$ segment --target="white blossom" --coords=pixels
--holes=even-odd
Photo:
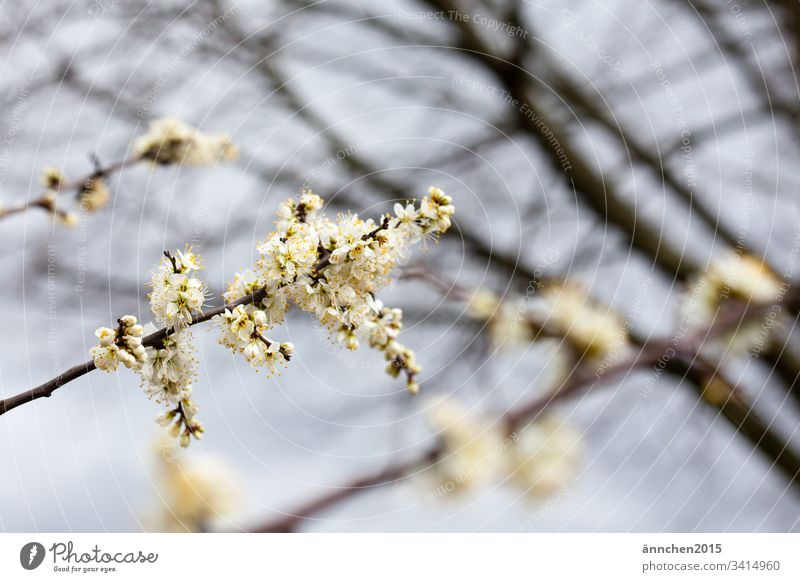
[[[229,285],[227,291],[223,293],[223,297],[227,303],[236,301],[250,295],[266,286],[266,281],[260,277],[254,270],[246,269],[235,274],[234,278]]]

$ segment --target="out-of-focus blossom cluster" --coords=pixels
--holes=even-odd
[[[180,453],[176,451],[172,440],[164,439],[159,441],[157,446],[158,460],[156,484],[158,496],[157,509],[147,516],[146,522],[152,531],[181,532],[207,532],[219,529],[228,522],[240,499],[238,480],[224,461],[215,456]]]
[[[434,484],[425,496],[433,498],[452,493],[462,492],[480,486],[503,484],[513,485],[536,497],[553,495],[570,484],[578,472],[583,448],[579,432],[569,424],[550,414],[539,416],[522,428],[511,430],[504,426],[502,420],[491,422],[488,418],[469,410],[451,398],[437,400],[428,409],[430,421],[441,443],[441,452],[433,470],[435,479]]]
[[[583,445],[580,432],[572,425],[553,415],[549,414],[538,417],[519,433],[519,437],[509,451],[506,468],[509,477],[527,492],[535,496],[547,496],[555,494],[569,485],[579,471]]]
[[[480,289],[474,293],[467,304],[467,312],[476,319],[486,322],[489,338],[496,347],[530,342],[543,338],[556,338],[580,357],[597,360],[614,359],[622,353],[627,343],[627,328],[622,317],[609,307],[594,301],[580,284],[573,282],[544,285],[534,296],[514,299],[502,299],[491,291]]]
[[[482,288],[475,291],[467,303],[466,307],[469,315],[475,319],[485,322],[487,334],[493,348],[498,349],[532,341],[535,337],[530,324],[525,318],[522,309],[522,301],[519,297],[514,300],[503,299],[492,291]]]
[[[94,212],[106,206],[110,198],[110,191],[103,178],[95,177],[85,181],[80,188],[78,194],[78,198],[81,209],[87,212]]]
[[[711,264],[706,271],[691,282],[682,300],[680,316],[684,327],[694,331],[706,330],[721,314],[727,303],[732,300],[752,306],[768,306],[779,302],[787,289],[786,284],[767,266],[763,260],[749,255],[732,252]],[[766,328],[761,318],[757,318],[741,323],[734,331],[720,335],[719,339],[722,344],[736,353],[746,352],[766,341],[765,331],[769,331],[776,322],[770,321],[770,329]]]
[[[179,164],[193,166],[211,165],[221,161],[235,160],[239,152],[226,134],[206,134],[175,118],[160,118],[150,123],[147,133],[137,138],[134,143],[134,154],[132,158],[104,168],[95,158],[95,170],[88,177],[70,183],[60,169],[51,166],[45,167],[41,175],[41,183],[45,190],[41,196],[16,206],[6,207],[0,202],[0,218],[13,214],[24,212],[31,208],[41,208],[65,226],[72,227],[78,224],[78,214],[74,211],[63,208],[59,201],[59,193],[69,189],[77,190],[76,200],[80,209],[87,213],[95,212],[108,204],[111,192],[105,179],[111,174],[137,162],[147,161],[159,165]]]
[[[532,310],[537,313],[544,326],[561,337],[581,356],[600,359],[606,358],[610,355],[619,354],[627,341],[627,331],[623,318],[609,307],[595,302],[581,285],[573,282],[567,282],[560,286],[547,286],[539,293],[538,300],[532,303]]]
[[[137,157],[160,165],[177,164],[192,166],[210,165],[222,160],[233,160],[238,156],[238,150],[231,142],[230,137],[224,134],[206,134],[175,118],[160,118],[150,123],[147,133],[135,140],[134,149]]]
[[[388,373],[396,376],[405,371],[408,390],[415,393],[419,388],[416,378],[420,368],[412,351],[395,340],[402,325],[400,311],[386,308],[375,297],[376,292],[388,283],[393,269],[405,255],[410,245],[425,239],[434,239],[449,228],[454,210],[451,198],[439,189],[432,187],[420,203],[395,204],[394,213],[385,215],[378,221],[363,219],[355,214],[341,214],[334,220],[321,213],[323,200],[311,191],[304,191],[299,198],[287,200],[278,209],[275,224],[276,228],[258,247],[259,259],[253,267],[236,274],[225,295],[226,302],[236,302],[260,290],[265,290],[263,299],[246,307],[228,310],[216,319],[220,329],[220,343],[244,355],[257,368],[266,365],[272,372],[276,363],[284,363],[292,353],[291,344],[282,344],[265,335],[271,328],[283,322],[288,305],[293,304],[310,313],[348,349],[358,349],[360,338],[386,355]]]

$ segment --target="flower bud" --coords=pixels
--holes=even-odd
[[[265,312],[261,310],[257,310],[253,312],[252,318],[254,323],[258,326],[262,326],[266,325],[267,321],[267,317]]]

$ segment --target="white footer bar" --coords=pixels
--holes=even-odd
[[[800,581],[800,534],[313,534],[0,534],[0,580],[92,579],[97,580],[162,580],[174,575],[176,580],[190,580],[189,576],[226,576],[224,582],[249,579],[412,582],[430,580],[487,581],[498,580],[719,580]]]

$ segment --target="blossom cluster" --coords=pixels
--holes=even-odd
[[[141,370],[142,385],[146,394],[158,403],[169,407],[168,411],[158,417],[158,423],[169,428],[171,436],[179,437],[182,446],[188,446],[191,437],[200,438],[204,431],[203,425],[196,417],[198,407],[192,399],[192,385],[197,375],[196,349],[190,327],[194,316],[201,313],[206,300],[207,287],[196,274],[202,267],[202,258],[188,246],[182,251],[178,250],[174,255],[167,250],[150,282],[152,290],[149,295],[151,310],[156,321],[170,331],[159,346],[147,347],[147,359]]]
[[[206,134],[174,118],[160,118],[150,123],[146,134],[136,139],[134,149],[137,157],[160,165],[175,164],[194,166],[210,165],[222,160],[234,160],[238,154],[238,149],[232,144],[229,136],[222,134]]]
[[[188,446],[191,437],[200,438],[205,429],[196,416],[198,408],[192,397],[192,385],[197,375],[196,350],[190,326],[193,316],[201,312],[205,301],[205,284],[194,275],[201,267],[201,258],[188,247],[183,251],[176,251],[175,256],[167,251],[151,281],[152,291],[150,295],[151,310],[157,322],[168,329],[163,339],[148,345],[143,344],[143,333],[152,334],[156,332],[154,324],[138,325],[134,316],[121,317],[118,329],[100,328],[95,332],[100,343],[89,350],[96,366],[107,371],[115,371],[119,362],[139,374],[144,394],[168,409],[156,419],[163,427],[169,427],[169,435],[179,439],[182,446]]]
[[[142,343],[143,327],[137,323],[137,319],[131,315],[126,315],[118,320],[118,326],[114,329],[103,327],[99,328],[94,332],[100,343],[90,349],[90,353],[97,368],[109,372],[116,371],[120,362],[127,368],[139,371],[146,358],[146,351]]]
[[[50,213],[65,226],[72,227],[78,223],[78,215],[72,211],[66,211],[58,207],[57,198],[60,191],[64,188],[68,187],[68,183],[62,171],[55,167],[49,166],[44,168],[41,177],[41,183],[45,188],[45,192],[36,204]],[[82,182],[77,190],[77,200],[81,209],[86,212],[94,212],[106,206],[111,196],[110,190],[104,179],[98,175],[93,175]]]
[[[395,205],[394,214],[386,214],[377,222],[348,213],[332,220],[321,213],[323,200],[311,191],[303,191],[297,199],[289,199],[278,208],[275,230],[258,246],[259,258],[254,267],[237,273],[223,296],[227,303],[218,309],[213,318],[219,329],[219,343],[241,355],[256,369],[264,367],[271,373],[289,362],[294,351],[293,344],[272,339],[268,333],[283,321],[290,304],[310,313],[348,349],[358,349],[360,338],[385,355],[388,373],[395,377],[405,372],[407,389],[412,393],[420,391],[416,377],[421,371],[414,352],[396,340],[402,328],[402,310],[386,307],[374,295],[386,282],[411,243],[435,238],[449,227],[454,210],[450,197],[437,188],[432,188],[419,205],[412,202]],[[142,328],[131,315],[120,319],[118,329],[99,328],[96,333],[100,343],[90,350],[98,368],[115,371],[119,361],[139,374],[145,394],[168,409],[156,419],[184,446],[203,435],[204,428],[196,416],[198,408],[192,398],[192,387],[198,372],[191,326],[211,316],[202,316],[208,289],[198,275],[203,260],[188,245],[183,251],[165,252],[151,279],[150,306],[155,320],[163,329],[158,332],[152,323]]]
[[[188,245],[184,251],[178,251],[173,255],[167,251],[157,270],[152,276],[150,284],[152,290],[149,294],[152,312],[157,322],[163,326],[179,330],[190,324],[194,313],[202,313],[202,308],[206,300],[207,289],[203,282],[195,275],[202,267],[202,260]]]
[[[195,402],[191,399],[191,384],[188,384],[181,393],[180,400],[176,406],[158,416],[157,421],[159,425],[169,428],[168,433],[172,438],[179,438],[180,445],[183,447],[188,447],[192,437],[199,440],[202,436],[205,430],[204,426],[196,417],[199,408]]]
[[[769,305],[780,301],[786,290],[786,285],[766,264],[763,260],[749,255],[732,252],[711,263],[707,270],[692,281],[683,297],[680,310],[680,316],[684,327],[699,332],[711,325],[724,305],[730,300],[735,300],[748,305]],[[740,323],[732,332],[724,333],[718,338],[726,349],[730,348],[733,353],[746,352],[765,340],[765,327],[759,319]]]
[[[221,315],[219,343],[238,353],[243,353],[249,364],[258,369],[265,365],[271,373],[275,373],[277,365],[285,365],[291,358],[294,348],[293,344],[289,342],[280,342],[270,339],[265,335],[268,329],[266,312],[256,308],[252,305],[239,305],[232,310],[227,310]]]
[[[360,335],[373,348],[384,353],[388,373],[395,377],[405,372],[408,390],[413,393],[420,391],[416,376],[421,370],[413,351],[396,340],[402,326],[402,311],[384,306],[374,293],[389,281],[389,276],[410,243],[437,236],[448,228],[454,210],[449,197],[434,187],[420,204],[396,205],[394,215],[384,215],[379,223],[350,214],[332,220],[320,214],[324,201],[309,190],[279,206],[275,231],[258,247],[259,259],[254,267],[236,274],[224,295],[227,307],[214,318],[220,330],[219,343],[240,354],[256,369],[266,367],[271,374],[291,359],[295,346],[272,339],[267,334],[273,327],[282,323],[290,303],[310,312],[349,349],[358,349]],[[112,372],[119,361],[139,374],[146,395],[168,408],[157,420],[186,446],[205,431],[196,417],[197,406],[192,399],[192,386],[198,371],[191,328],[206,303],[207,287],[197,275],[202,266],[201,258],[188,246],[182,251],[166,252],[151,279],[150,306],[156,322],[165,328],[163,336],[145,347],[142,342],[143,329],[131,315],[121,319],[119,330],[97,329],[99,344],[90,350],[97,366]]]
[[[410,393],[417,394],[421,388],[415,378],[421,370],[414,352],[396,340],[397,336],[402,328],[402,313],[401,309],[384,307],[382,302],[370,296],[367,301],[369,311],[363,325],[370,347],[383,352],[387,362],[386,370],[391,376],[396,377],[400,375],[401,371],[405,371],[407,378],[407,388]],[[343,343],[350,349],[357,349],[358,345],[356,336],[349,330],[339,332],[339,341]]]
[[[735,298],[747,303],[768,304],[777,300],[784,291],[784,284],[761,259],[748,255],[731,253],[712,263],[704,273],[697,277],[690,285],[682,306],[682,315],[685,320],[707,325],[713,320],[723,302],[729,298]]]
[[[485,323],[487,335],[492,346],[496,349],[522,343],[528,343],[534,339],[531,326],[523,317],[523,302],[520,297],[515,301],[503,299],[490,290],[481,288],[475,291],[469,299],[466,305],[467,313],[475,319]]]
[[[498,428],[469,410],[452,398],[441,398],[431,402],[427,408],[428,419],[440,442],[442,450],[439,461],[436,465],[434,477],[438,485],[448,492],[464,491],[474,486],[487,483],[495,478],[498,459],[502,452],[503,435]]]
[[[569,485],[579,470],[584,448],[580,432],[574,427],[556,416],[550,414],[540,416],[519,433],[519,437],[510,449],[506,470],[511,478],[529,494],[535,496],[548,496],[556,494]]]
[[[98,177],[93,177],[84,182],[78,192],[78,198],[81,208],[88,212],[94,212],[104,207],[108,202],[110,198],[110,191],[107,185],[103,179]]]
[[[190,395],[192,383],[196,379],[197,361],[195,355],[196,351],[191,330],[185,329],[168,335],[162,342],[160,346],[151,346],[146,349],[146,360],[140,370],[142,385],[146,395],[160,404],[177,406]]]
[[[59,168],[48,166],[43,171],[41,177],[41,183],[45,188],[45,192],[39,200],[39,206],[44,209],[49,213],[61,224],[68,227],[73,227],[77,225],[78,221],[78,215],[74,212],[70,211],[66,211],[58,207],[57,202],[58,193],[66,181],[65,177]]]
[[[577,353],[590,358],[605,358],[614,356],[621,352],[627,341],[627,330],[623,318],[608,306],[596,303],[579,283],[566,282],[560,286],[548,286],[541,291],[537,300],[532,305],[533,312],[538,313],[545,326],[564,339]]]
[[[358,349],[360,337],[385,354],[388,373],[396,376],[405,371],[408,390],[415,393],[420,388],[415,378],[420,368],[412,351],[396,341],[402,323],[400,310],[385,309],[374,294],[389,282],[392,271],[405,255],[410,244],[426,239],[434,239],[449,228],[454,210],[451,198],[438,188],[432,187],[420,203],[395,204],[393,214],[386,214],[378,221],[363,219],[356,214],[341,214],[334,220],[321,213],[323,200],[311,191],[303,191],[299,198],[286,200],[277,211],[274,231],[257,247],[259,259],[253,267],[236,274],[224,295],[227,302],[236,302],[258,293],[260,298],[246,307],[227,310],[216,318],[220,329],[219,343],[243,354],[256,368],[265,365],[274,372],[274,364],[287,361],[285,346],[264,335],[273,327],[284,321],[286,310],[291,303],[311,314],[348,349]]]
[[[568,281],[560,284],[551,283],[544,287],[532,298],[519,298],[515,301],[502,299],[490,291],[481,288],[473,294],[467,304],[467,312],[476,319],[486,322],[489,337],[495,348],[505,344],[526,343],[542,338],[559,338],[579,356],[591,359],[614,359],[621,353],[627,343],[627,328],[622,317],[612,309],[593,300],[582,286],[575,282]]]
[[[578,469],[583,447],[580,433],[572,426],[552,415],[541,415],[520,430],[507,432],[483,415],[473,412],[449,397],[433,402],[428,408],[429,419],[443,448],[435,468],[435,485],[429,494],[431,498],[444,493],[463,492],[481,485],[504,483],[512,484],[534,497],[550,496],[570,483]]]

